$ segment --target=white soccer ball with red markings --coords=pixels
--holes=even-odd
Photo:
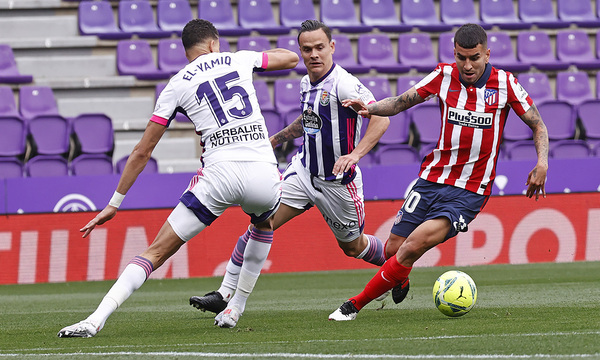
[[[475,283],[469,275],[461,271],[455,270],[444,272],[436,281],[433,288],[433,297],[435,305],[442,314],[452,317],[458,317],[463,315],[470,311],[476,303],[477,297],[477,289]]]

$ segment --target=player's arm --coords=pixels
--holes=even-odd
[[[304,131],[301,120],[303,115],[299,115],[292,123],[277,133],[271,136],[270,139],[271,144],[274,148],[278,145],[283,143],[294,139],[299,137],[303,135]]]
[[[147,164],[156,145],[166,131],[167,127],[152,121],[149,121],[142,138],[132,151],[127,161],[117,186],[116,192],[111,201],[99,214],[80,230],[83,234],[83,238],[87,237],[96,225],[101,225],[115,216],[123,196],[127,193]]]
[[[548,168],[548,160],[549,142],[547,129],[535,104],[532,104],[530,108],[520,117],[524,123],[528,125],[533,130],[533,138],[538,160],[536,165],[533,170],[529,173],[526,184],[528,187],[525,195],[529,198],[535,195],[536,202],[539,198],[540,192],[544,198],[546,197],[545,188],[546,177]]]
[[[332,172],[335,176],[346,172],[371,150],[378,142],[389,126],[390,121],[388,117],[377,116],[373,115],[370,120],[364,135],[354,150],[349,154],[339,157],[333,167]]]
[[[389,97],[368,105],[365,105],[360,99],[347,99],[342,102],[343,106],[348,107],[353,107],[358,113],[360,115],[364,117],[370,118],[371,115],[388,116],[393,116],[409,108],[425,101],[418,93],[415,87],[412,87],[401,95],[393,97]]]
[[[286,49],[278,48],[270,49],[262,52],[268,57],[267,65],[265,69],[267,71],[277,70],[290,69],[294,68],[298,63],[299,59],[298,55],[294,52]]]

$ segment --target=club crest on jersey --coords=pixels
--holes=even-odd
[[[325,91],[323,91],[321,95],[320,102],[320,103],[322,106],[326,106],[328,105],[330,101],[330,97],[329,92]]]
[[[395,225],[399,224],[402,218],[403,214],[402,210],[399,210],[396,216],[394,221],[394,225]]]
[[[484,100],[487,105],[491,106],[497,103],[498,101],[498,90],[492,89],[486,89],[485,92],[484,96]]]
[[[320,130],[322,126],[323,122],[319,115],[314,112],[310,106],[302,114],[302,120],[304,132],[310,135],[317,134]]]

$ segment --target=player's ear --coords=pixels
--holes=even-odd
[[[218,39],[214,40],[211,40],[209,44],[209,48],[210,52],[220,52],[220,43]]]

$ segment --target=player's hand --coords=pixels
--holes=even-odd
[[[525,195],[529,198],[533,197],[535,194],[535,200],[538,201],[540,192],[545,199],[546,197],[545,186],[547,171],[547,165],[542,165],[538,164],[528,175],[526,184],[528,187]]]
[[[117,208],[110,205],[107,205],[99,214],[86,225],[79,231],[84,233],[81,237],[86,238],[97,225],[101,225],[113,218],[117,212]]]
[[[345,107],[352,107],[357,113],[363,117],[368,118],[370,119],[371,115],[363,101],[359,99],[347,99],[342,101],[342,105]]]
[[[358,156],[351,153],[340,157],[338,159],[334,165],[332,172],[335,175],[339,175],[344,173],[348,171],[352,168],[353,165],[357,164],[359,160]]]

